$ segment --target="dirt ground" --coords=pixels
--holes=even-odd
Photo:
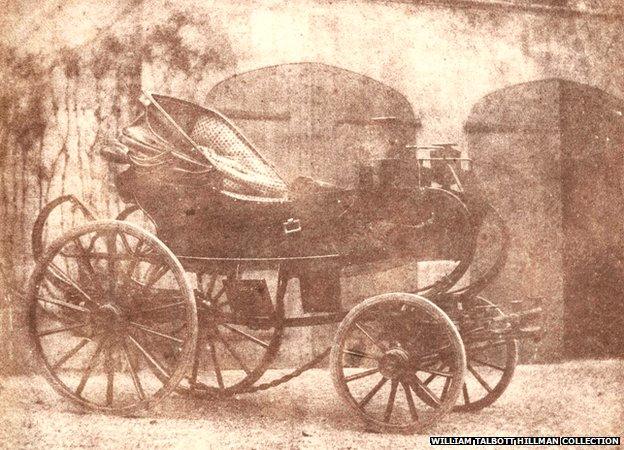
[[[505,394],[492,406],[477,413],[454,413],[429,430],[427,435],[394,435],[368,432],[341,402],[335,392],[328,372],[323,369],[313,370],[286,384],[268,391],[221,401],[207,401],[173,396],[166,399],[156,408],[137,417],[114,417],[80,411],[56,395],[42,377],[13,377],[0,380],[0,448],[316,448],[428,448],[428,435],[510,435],[519,436],[574,435],[624,435],[624,360],[573,362],[550,365],[519,365],[514,379]],[[279,376],[279,371],[272,371],[269,376]]]

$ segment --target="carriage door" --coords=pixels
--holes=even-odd
[[[624,347],[624,294],[623,243],[624,229],[622,139],[624,126],[621,113],[624,102],[590,86],[562,80],[550,79],[514,85],[489,94],[475,105],[465,127],[471,154],[476,160],[475,169],[484,183],[489,196],[508,222],[512,237],[508,263],[498,283],[491,287],[489,295],[505,303],[531,296],[543,297],[545,336],[534,354],[537,360],[552,359],[553,355],[582,356],[601,356],[621,354]]]

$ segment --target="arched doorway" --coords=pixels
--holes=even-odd
[[[356,187],[358,180],[358,165],[368,165],[376,159],[389,157],[415,140],[420,122],[405,96],[381,82],[351,71],[320,63],[293,63],[266,67],[234,75],[217,84],[208,94],[204,103],[220,110],[233,120],[276,168],[282,177],[289,182],[300,176],[306,176],[347,188]],[[342,302],[347,306],[357,300],[383,292],[400,290],[397,281],[416,284],[416,280],[405,275],[413,272],[413,267],[400,267],[384,272],[341,278]],[[277,365],[287,366],[305,360],[328,345],[334,333],[332,324],[324,330],[287,330],[285,348]],[[288,315],[301,314],[298,289],[295,283],[289,285],[286,302]],[[269,280],[273,275],[264,274]]]
[[[385,84],[358,73],[325,64],[305,62],[265,67],[235,75],[217,84],[208,94],[205,103],[222,111],[236,122],[265,155],[279,168],[282,176],[288,181],[299,176],[307,176],[347,187],[353,187],[356,182],[358,163],[367,163],[371,160],[390,156],[392,151],[414,141],[420,123],[406,97]]]
[[[622,355],[624,348],[624,193],[621,182],[624,171],[624,101],[594,87],[560,79],[548,79],[511,86],[488,95],[475,105],[465,125],[470,150],[488,192],[502,210],[512,229],[512,245],[510,259],[501,284],[504,288],[493,294],[509,301],[528,295],[543,296],[545,300],[545,338],[540,350],[543,359],[558,354],[593,357]]]

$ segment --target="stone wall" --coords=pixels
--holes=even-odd
[[[31,230],[39,210],[49,201],[63,194],[73,193],[82,198],[102,217],[115,215],[121,205],[112,185],[112,176],[99,151],[122,124],[126,124],[135,113],[133,99],[139,91],[140,50],[137,25],[140,10],[135,5],[87,3],[64,7],[61,2],[46,2],[41,4],[25,2],[12,7],[3,18],[3,39],[0,45],[1,66],[0,71],[0,218],[0,260],[3,275],[0,287],[3,299],[0,319],[4,344],[0,354],[7,352],[5,370],[14,370],[22,361],[25,348],[23,287],[32,267]],[[81,217],[65,207],[52,217],[45,238],[49,239],[80,221]]]
[[[362,73],[389,85],[408,96],[423,124],[413,140],[422,143],[455,141],[466,147],[472,147],[463,127],[471,109],[485,94],[515,83],[555,77],[593,85],[620,98],[624,96],[624,43],[621,34],[622,12],[618,2],[574,2],[574,12],[527,7],[528,2],[483,2],[391,2],[352,0],[339,2],[304,0],[296,3],[274,0],[269,2],[235,0],[230,2],[163,1],[78,2],[69,4],[59,1],[34,2],[29,0],[10,7],[2,18],[0,109],[0,200],[2,267],[13,285],[20,285],[31,267],[29,231],[39,208],[47,201],[70,190],[88,201],[102,216],[111,217],[122,207],[113,189],[109,168],[96,153],[136,111],[135,99],[140,87],[204,102],[212,85],[233,74],[275,64],[305,61],[321,62]],[[19,300],[4,282],[3,327],[19,331]],[[537,359],[551,359],[561,345],[557,337],[539,350]],[[487,158],[484,148],[469,148],[477,164]],[[532,211],[529,197],[517,200],[516,211]],[[503,190],[492,190],[494,203],[506,202],[509,194]],[[73,224],[74,216],[58,217],[58,229]],[[551,300],[554,310],[560,311],[563,293],[557,292]],[[537,295],[545,291],[545,281],[536,280],[535,289]],[[483,178],[501,179],[505,174],[482,172]],[[14,354],[20,354],[20,341],[6,347]],[[555,223],[558,217],[545,217]],[[552,321],[562,320],[556,313]]]
[[[380,2],[370,1],[334,2],[312,1],[292,5],[277,0],[264,9],[258,2],[236,2],[227,5],[199,7],[193,2],[154,2],[148,21],[167,23],[174,14],[189,15],[204,21],[203,28],[197,23],[179,34],[193,49],[212,48],[219,42],[228,58],[236,60],[236,65],[219,70],[193,71],[191,77],[178,73],[172,77],[163,76],[162,64],[146,61],[143,66],[143,87],[187,97],[201,103],[210,98],[205,91],[227,76],[270,65],[301,61],[323,62],[360,73],[384,82],[407,96],[422,124],[413,140],[421,144],[440,142],[456,142],[469,151],[493,204],[501,209],[512,230],[512,256],[501,281],[488,291],[495,301],[507,302],[531,296],[544,297],[546,335],[540,346],[525,346],[524,359],[533,361],[557,358],[561,355],[564,293],[561,253],[565,239],[561,226],[560,181],[552,170],[558,164],[560,148],[559,136],[547,129],[518,146],[518,141],[525,133],[520,129],[504,138],[509,151],[505,155],[489,154],[492,150],[464,129],[470,112],[487,94],[519,83],[555,78],[591,85],[618,97],[624,97],[624,41],[619,33],[622,23],[622,7],[616,2],[567,2],[573,8],[562,10],[533,7],[527,2],[456,2],[454,7],[438,2],[415,5],[410,2]],[[537,93],[534,106],[548,108],[554,101]],[[510,183],[508,170],[528,183]],[[519,249],[545,249],[551,249],[539,255]],[[534,159],[535,153],[541,153],[544,158]],[[197,26],[211,32],[199,33]]]

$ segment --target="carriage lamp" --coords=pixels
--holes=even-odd
[[[444,187],[457,192],[463,192],[464,190],[458,171],[470,171],[472,160],[464,155],[464,152],[456,148],[458,144],[452,143],[441,143],[428,146],[407,145],[405,148],[409,150],[416,150],[416,162],[418,170],[420,187],[427,186]]]

